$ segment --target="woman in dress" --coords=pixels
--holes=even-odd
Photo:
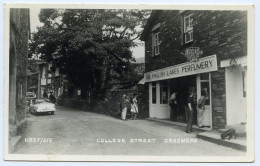
[[[203,114],[205,110],[205,104],[207,97],[207,92],[203,90],[200,98],[197,105],[197,123],[200,128],[204,127],[203,126]]]
[[[127,103],[129,102],[126,94],[123,94],[121,101],[121,110],[122,108],[121,114],[121,118],[122,120],[126,120],[127,108]]]
[[[138,112],[138,106],[137,101],[136,97],[137,99],[137,95],[135,92],[131,101],[131,120],[135,120],[137,116]]]

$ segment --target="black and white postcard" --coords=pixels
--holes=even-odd
[[[137,162],[254,162],[254,17],[254,5],[159,5],[65,4],[24,4],[6,3],[4,9],[4,145],[4,160],[26,161],[98,161]]]

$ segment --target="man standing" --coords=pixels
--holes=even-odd
[[[186,132],[188,133],[192,132],[192,130],[193,117],[195,106],[193,100],[193,88],[189,88],[189,95],[187,99],[187,103],[185,105],[185,109],[187,116],[187,123]]]

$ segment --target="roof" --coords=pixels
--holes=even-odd
[[[150,31],[150,27],[154,19],[158,14],[159,12],[159,10],[153,10],[150,17],[149,17],[142,33],[140,37],[141,40],[144,41]]]

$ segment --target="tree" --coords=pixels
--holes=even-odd
[[[62,73],[66,74],[68,78],[76,87],[83,88],[89,85],[99,93],[104,93],[109,86],[109,82],[111,78],[111,70],[116,71],[119,75],[120,79],[124,79],[124,73],[130,69],[130,61],[134,61],[130,48],[136,46],[134,40],[140,37],[142,27],[143,27],[151,11],[141,10],[99,10],[89,9],[85,10],[79,9],[42,9],[39,15],[40,21],[45,25],[38,28],[38,32],[34,33],[32,39],[30,46],[30,50],[35,54],[40,54],[42,59],[53,64],[54,68],[58,67]]]

